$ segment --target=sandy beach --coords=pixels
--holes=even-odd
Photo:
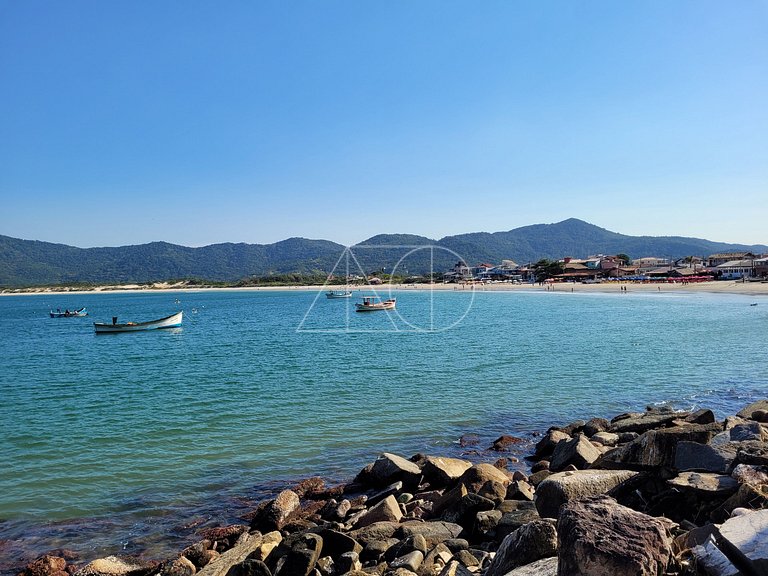
[[[722,293],[761,296],[768,295],[768,282],[745,282],[729,280],[682,284],[678,283],[606,282],[593,284],[572,283],[530,284],[491,283],[487,284],[387,284],[349,287],[354,293],[373,292],[384,293],[397,290],[484,291],[520,291],[618,293],[623,292],[622,288],[626,288],[626,292],[645,292]],[[80,288],[52,287],[5,289],[0,292],[0,296],[17,295],[40,295],[139,292],[188,292],[211,291],[321,291],[341,288],[336,285],[261,286],[245,287],[210,287],[191,285],[182,282],[173,284],[167,283],[156,283],[149,285],[105,285],[86,290]]]

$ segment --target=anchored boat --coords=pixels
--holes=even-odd
[[[326,292],[326,297],[329,299],[338,299],[349,298],[352,296],[352,292],[348,290],[340,291],[335,291],[331,290],[331,291]]]
[[[86,307],[79,308],[81,309],[71,311],[67,309],[63,312],[59,309],[56,311],[50,310],[50,318],[73,317],[83,317],[87,316],[87,312]]]
[[[111,333],[140,331],[180,327],[182,323],[183,310],[161,319],[142,322],[117,323],[118,317],[112,317],[112,323],[100,323],[94,322],[94,328],[96,333]]]
[[[395,308],[396,302],[396,298],[391,298],[382,301],[378,296],[364,296],[361,303],[356,303],[356,311],[361,312],[385,310],[390,310]]]

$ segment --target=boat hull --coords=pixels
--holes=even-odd
[[[58,312],[50,311],[50,317],[53,318],[76,317],[83,317],[87,316],[87,311],[85,307],[78,310],[67,312]]]
[[[356,312],[370,312],[375,311],[390,310],[395,308],[395,301],[388,302],[385,302],[373,304],[356,304]]]
[[[183,312],[180,312],[161,319],[138,323],[98,323],[94,322],[94,328],[96,333],[114,333],[142,331],[159,329],[176,328],[182,326],[182,320]]]
[[[352,292],[326,292],[326,297],[329,299],[344,299],[349,298],[352,296]]]

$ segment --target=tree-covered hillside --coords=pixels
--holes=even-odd
[[[337,275],[346,272],[345,246],[330,241],[293,238],[267,245],[228,243],[192,248],[161,242],[130,246],[83,249],[65,245],[0,236],[0,286],[12,286],[86,283],[103,284],[144,282],[192,278],[233,282],[247,277],[299,273],[330,273],[334,268]],[[496,233],[482,232],[450,236],[437,240],[406,234],[377,235],[352,247],[349,271],[353,274],[381,271],[405,276],[449,269],[460,258],[470,265],[483,262],[497,263],[504,259],[512,259],[522,264],[545,258],[556,259],[568,256],[577,258],[600,253],[607,254],[626,253],[632,258],[648,256],[676,258],[693,255],[704,256],[718,252],[749,250],[758,253],[768,252],[768,247],[720,243],[701,239],[678,237],[629,236],[609,231],[577,219],[570,219],[554,224],[539,224]]]

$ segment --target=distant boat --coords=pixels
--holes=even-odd
[[[67,310],[63,312],[59,309],[56,311],[50,310],[50,318],[73,317],[83,317],[87,316],[87,312],[86,307],[79,308],[81,309],[71,311]]]
[[[339,291],[335,291],[331,290],[331,291],[326,292],[326,297],[329,299],[336,299],[349,298],[352,296],[352,292],[348,290]]]
[[[356,303],[356,312],[364,312],[395,309],[396,299],[392,298],[382,301],[379,297],[373,296],[364,296],[361,303]]]
[[[113,317],[112,323],[100,323],[94,322],[94,328],[96,333],[111,333],[140,331],[180,327],[182,323],[183,310],[179,312],[160,319],[136,323],[132,322],[124,323],[117,323],[117,317]]]

